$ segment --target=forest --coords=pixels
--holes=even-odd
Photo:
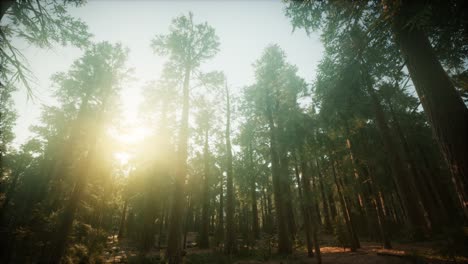
[[[138,104],[138,117],[146,130],[141,140],[123,142],[115,139],[125,127],[121,92],[140,69],[132,67],[129,59],[133,51],[123,43],[102,40],[85,21],[73,15],[71,11],[96,3],[79,0],[2,0],[0,4],[0,263],[321,263],[468,263],[468,11],[468,2],[461,0],[324,0],[280,1],[282,15],[291,33],[318,37],[323,48],[312,80],[303,76],[280,44],[267,44],[249,65],[233,65],[253,75],[247,85],[235,86],[235,80],[220,68],[207,71],[205,65],[216,59],[225,45],[216,28],[196,13],[180,9],[163,31],[144,32],[147,37],[136,41],[150,48],[155,59],[165,58],[161,73],[141,87],[142,99]],[[43,50],[66,46],[79,50],[80,55],[49,77],[53,104],[42,103],[37,109],[39,117],[29,127],[27,139],[17,145],[19,114],[15,98],[19,95],[33,104],[42,98],[28,58],[17,43]],[[113,13],[113,1],[102,1],[109,13]],[[243,39],[247,47],[257,39]],[[44,69],[54,62],[40,61]],[[240,48],[230,56],[243,56]],[[152,1],[134,1],[135,6]],[[227,8],[221,16],[230,17]]]

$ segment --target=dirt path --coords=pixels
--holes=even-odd
[[[343,248],[330,246],[321,247],[323,264],[400,264],[423,263],[433,264],[454,263],[442,259],[434,254],[434,250],[429,243],[399,244],[394,244],[394,249],[390,250],[381,249],[380,245],[373,243],[361,243],[362,248],[355,252],[350,252],[349,249],[344,250]],[[128,263],[129,258],[136,258],[138,252],[135,245],[127,240],[118,241],[116,237],[109,237],[104,255],[105,263]],[[294,264],[316,263],[315,259],[308,258],[305,252],[300,250],[287,259],[275,259],[266,261],[250,260],[241,260],[232,262],[238,264]],[[197,248],[191,248],[186,250],[188,258],[184,259],[184,263],[191,263],[188,259],[194,256],[212,254],[212,250],[201,250]],[[150,263],[159,263],[158,261],[161,257],[161,253],[157,248],[145,254],[145,259],[154,261]],[[461,259],[456,263],[468,263],[468,259]],[[415,258],[416,252],[418,256],[431,256],[428,258]],[[211,261],[203,263],[217,263]]]

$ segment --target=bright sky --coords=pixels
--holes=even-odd
[[[203,65],[203,71],[220,70],[225,72],[230,86],[236,89],[254,83],[254,75],[252,65],[260,56],[264,48],[269,44],[277,43],[286,52],[289,62],[298,66],[300,75],[310,83],[314,78],[316,67],[322,56],[323,48],[317,35],[308,36],[301,29],[293,33],[290,22],[283,12],[284,4],[278,1],[133,1],[89,1],[85,6],[70,9],[70,13],[86,22],[94,36],[94,41],[120,42],[130,49],[128,65],[134,68],[134,81],[125,85],[122,91],[122,100],[125,121],[135,123],[138,118],[138,106],[141,101],[141,87],[150,80],[157,80],[160,75],[165,59],[154,54],[150,47],[150,40],[157,34],[167,34],[172,18],[193,11],[195,23],[207,21],[215,30],[220,39],[220,51],[215,58]],[[14,144],[18,146],[26,141],[31,135],[27,128],[39,121],[41,104],[52,105],[50,76],[57,71],[67,71],[72,62],[82,54],[81,50],[71,47],[57,47],[52,50],[47,50],[26,46],[19,41],[14,41],[14,45],[21,49],[30,64],[30,68],[37,79],[35,92],[38,98],[33,101],[26,99],[25,88],[14,94],[15,106],[19,116],[15,130],[16,136]],[[141,128],[124,135],[119,135],[121,139],[128,141],[143,136],[144,132]]]

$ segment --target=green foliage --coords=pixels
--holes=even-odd
[[[29,69],[26,61],[20,50],[19,50],[12,45],[12,38],[18,38],[23,39],[30,44],[45,48],[51,48],[53,44],[58,43],[62,45],[71,44],[78,47],[87,47],[90,43],[91,34],[88,31],[87,25],[80,20],[69,15],[67,11],[67,5],[73,5],[78,6],[83,4],[83,0],[69,1],[50,0],[44,1],[12,1],[12,7],[7,10],[5,15],[2,19],[3,24],[0,29],[0,65],[2,65],[0,76],[1,90],[5,86],[22,84],[26,87],[29,96],[33,96],[33,87],[31,87],[31,82],[32,74]]]
[[[14,138],[13,129],[16,123],[17,114],[13,109],[13,101],[11,97],[11,94],[14,89],[10,86],[7,86],[0,88],[0,132],[1,130],[0,137],[0,178],[3,173],[3,169],[6,164],[4,164],[4,158],[6,154],[10,151],[10,145]]]
[[[167,35],[158,35],[151,41],[151,46],[156,53],[163,55],[169,55],[171,60],[179,67],[183,68],[188,66],[192,68],[196,68],[203,62],[213,57],[219,51],[219,41],[214,29],[206,23],[198,24],[194,24],[193,19],[193,14],[189,12],[188,17],[184,15],[173,19],[171,24],[170,33]]]

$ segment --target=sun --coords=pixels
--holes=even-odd
[[[119,132],[121,133],[115,133],[118,131],[112,130],[111,134],[119,143],[130,144],[132,145],[141,141],[149,135],[150,133],[149,129],[145,127],[141,126],[137,126],[135,127],[131,127],[123,129],[124,130]]]
[[[151,130],[146,125],[140,118],[139,106],[144,99],[141,93],[141,89],[137,88],[129,84],[120,92],[121,114],[121,122],[119,126],[109,128],[108,133],[117,147],[113,154],[114,159],[121,165],[125,165],[128,164],[135,154],[134,154],[136,147],[140,143],[151,134]]]
[[[131,159],[134,155],[134,151],[137,145],[150,135],[150,130],[143,126],[129,126],[127,127],[118,129],[112,128],[108,130],[110,136],[117,146],[116,150],[113,154],[113,156],[120,165],[124,165],[128,164]]]
[[[114,157],[120,165],[124,165],[128,164],[129,161],[131,156],[129,153],[125,152],[117,152],[113,155]]]

